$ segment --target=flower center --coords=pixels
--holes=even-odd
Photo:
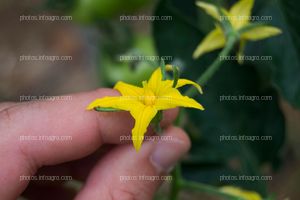
[[[147,106],[151,106],[155,104],[156,97],[152,91],[148,89],[145,89],[144,95],[144,99],[143,100],[145,105]]]

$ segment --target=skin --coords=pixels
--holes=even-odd
[[[126,142],[120,142],[120,136],[130,136],[134,121],[128,112],[106,113],[101,113],[85,110],[86,106],[95,99],[105,96],[118,96],[119,92],[109,89],[99,89],[94,91],[76,94],[71,94],[73,100],[67,101],[40,101],[21,103],[0,103],[0,132],[1,136],[0,145],[0,199],[7,200],[17,199],[28,185],[29,181],[20,181],[20,176],[24,175],[29,176],[35,175],[37,171],[46,175],[49,171],[60,172],[61,176],[70,175],[75,179],[86,181],[84,185],[76,196],[76,200],[96,199],[119,200],[131,200],[136,199],[151,200],[162,181],[132,181],[124,182],[120,181],[120,176],[137,176],[141,175],[154,176],[165,175],[188,150],[190,146],[189,138],[183,130],[171,125],[179,110],[175,109],[164,112],[164,117],[162,123],[164,130],[163,134],[172,137],[172,142],[161,141],[157,142],[145,141],[141,149],[137,154],[130,141]],[[21,141],[19,136],[38,136],[42,135],[55,136],[71,136],[73,140],[65,141]],[[32,196],[37,192],[34,185],[26,190],[25,195]],[[147,134],[152,135],[153,131],[149,129]]]

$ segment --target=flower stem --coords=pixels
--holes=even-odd
[[[171,187],[171,191],[169,199],[172,200],[176,200],[178,197],[178,195],[180,191],[181,181],[182,181],[181,174],[181,169],[180,164],[177,164],[172,172],[173,179],[172,180]]]
[[[220,67],[222,63],[223,63],[225,59],[220,59],[223,57],[228,56],[230,52],[233,48],[238,38],[238,37],[234,35],[230,35],[232,36],[229,36],[225,47],[214,61],[200,77],[198,78],[197,83],[202,86],[202,85],[206,84],[209,79],[213,76]],[[190,96],[192,96],[196,94],[196,91],[192,88],[190,88],[190,89],[186,91],[185,95]]]

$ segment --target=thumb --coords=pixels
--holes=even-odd
[[[188,137],[182,129],[171,127],[165,130],[165,134],[156,141],[146,141],[139,152],[135,151],[132,145],[119,145],[98,162],[90,174],[86,184],[75,199],[78,200],[82,200],[89,199],[93,200],[97,199],[122,200],[150,200],[154,195],[159,185],[165,180],[171,181],[171,176],[166,176],[167,174],[181,157],[187,152],[190,146],[190,142]]]

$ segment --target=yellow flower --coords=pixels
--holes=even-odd
[[[122,96],[116,97],[105,97],[94,101],[87,107],[88,111],[98,107],[107,108],[114,108],[129,111],[132,116],[135,120],[135,124],[132,130],[132,139],[135,148],[138,152],[144,139],[144,135],[148,126],[159,110],[164,110],[174,108],[179,106],[199,109],[204,110],[203,106],[196,102],[195,100],[181,94],[177,88],[181,87],[188,84],[193,85],[202,93],[202,90],[200,86],[194,82],[186,79],[179,79],[175,89],[172,86],[174,81],[170,80],[163,80],[161,69],[159,68],[154,71],[149,80],[143,82],[143,87],[138,87],[121,82],[117,83],[114,88],[120,92]]]
[[[225,187],[221,187],[220,190],[225,193],[239,197],[243,198],[245,200],[262,200],[262,198],[258,193],[250,191],[243,190],[239,188],[231,186],[223,186]]]
[[[223,20],[228,20],[235,31],[237,32],[243,28],[251,24],[250,21],[251,11],[254,4],[254,0],[241,0],[234,4],[228,12],[225,8],[220,8],[224,14],[224,16],[219,14],[218,8],[215,5],[203,2],[200,1],[196,3],[197,6],[205,10],[207,14],[212,16],[216,21],[220,22]],[[193,58],[195,59],[206,53],[214,50],[219,49],[224,47],[226,42],[226,38],[224,33],[222,29],[219,25],[216,25],[216,28],[206,36],[196,49],[193,54]],[[281,30],[275,27],[264,25],[255,27],[244,32],[240,36],[240,50],[238,54],[241,55],[244,46],[247,40],[254,41],[260,40],[280,34]]]

